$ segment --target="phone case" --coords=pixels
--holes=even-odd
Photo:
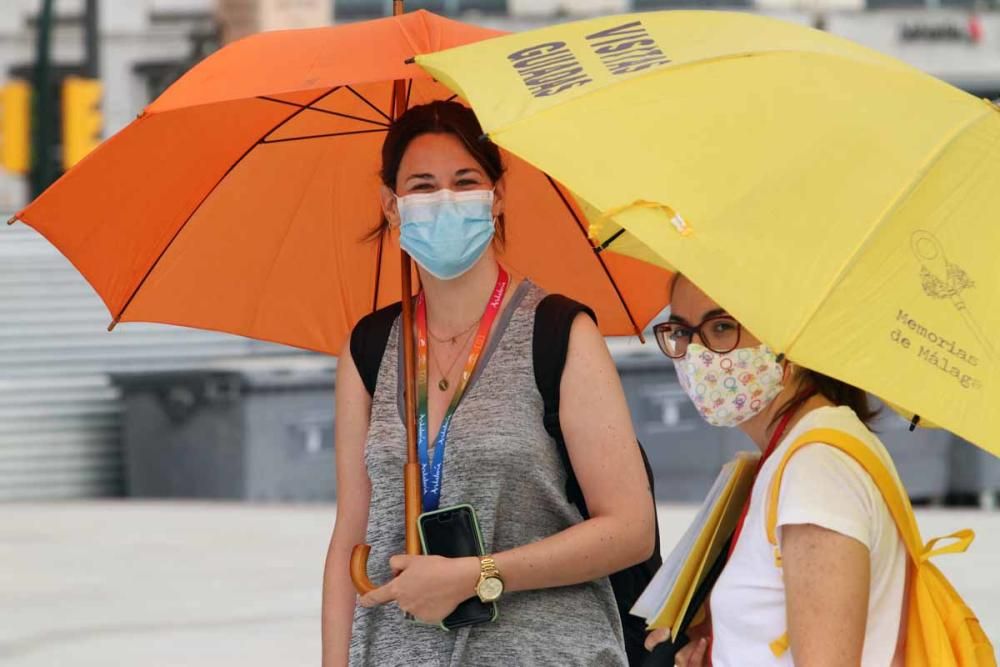
[[[424,513],[418,516],[418,530],[424,555],[433,555],[428,553],[428,548],[424,528],[425,519],[444,513],[459,510],[468,510],[474,531],[478,557],[485,555],[485,549],[477,516],[473,506],[466,504],[460,504]],[[495,622],[498,617],[499,613],[496,603],[491,603],[492,610],[491,617],[488,622]],[[449,628],[445,623],[446,619],[439,624],[444,630],[449,631],[456,628]],[[455,627],[463,627],[472,623],[466,623]],[[479,598],[469,598],[478,600]]]

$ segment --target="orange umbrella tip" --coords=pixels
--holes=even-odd
[[[18,218],[15,216],[13,216],[8,219],[6,224],[9,226],[14,224],[18,222]]]
[[[116,318],[108,325],[107,330],[108,332],[112,332],[118,324],[120,320],[119,318]]]

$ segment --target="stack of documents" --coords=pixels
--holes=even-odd
[[[631,610],[632,614],[646,619],[649,627],[670,629],[670,639],[674,640],[684,630],[682,626],[697,591],[729,542],[752,488],[759,456],[748,452],[741,452],[722,469],[694,520]]]

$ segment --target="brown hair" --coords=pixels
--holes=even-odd
[[[406,150],[413,139],[425,134],[449,134],[458,138],[494,185],[502,176],[504,170],[499,147],[484,136],[481,126],[473,111],[458,102],[450,101],[436,101],[431,103],[410,108],[391,125],[382,147],[382,163],[380,174],[383,184],[396,192],[398,170]],[[502,247],[505,240],[505,217],[501,214],[497,218],[495,241]],[[374,240],[389,230],[389,222],[383,215],[379,224],[368,236],[368,240]]]
[[[872,407],[867,393],[861,389],[849,384],[799,365],[795,374],[796,392],[776,413],[771,425],[776,424],[784,415],[795,412],[814,394],[821,395],[835,405],[849,407],[865,425],[870,427],[872,422],[881,411]]]

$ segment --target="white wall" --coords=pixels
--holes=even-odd
[[[811,11],[839,11],[852,10],[859,11],[865,9],[865,0],[756,0],[755,4],[758,9],[765,11],[777,10],[782,11],[792,10]]]
[[[626,0],[509,0],[508,7],[510,14],[517,17],[550,16],[559,14],[583,16],[599,14],[622,13],[629,10],[631,4]]]
[[[983,34],[980,42],[965,41],[903,40],[902,33],[904,26],[936,27],[949,26],[959,31],[968,30],[970,18],[969,12],[959,10],[915,11],[897,11],[833,14],[827,16],[827,29],[832,33],[840,35],[886,54],[893,56],[929,73],[964,88],[991,90],[995,94],[1000,91],[1000,12],[987,13],[978,17]]]

